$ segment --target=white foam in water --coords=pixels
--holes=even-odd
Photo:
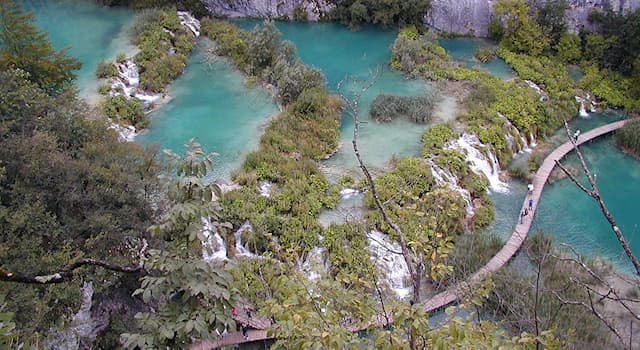
[[[306,257],[302,263],[298,262],[299,268],[305,275],[308,280],[313,282],[317,280],[321,277],[321,273],[326,273],[327,269],[324,257],[324,248],[316,246],[308,253]]]
[[[478,174],[483,174],[488,178],[490,185],[490,189],[497,192],[508,192],[508,185],[499,178],[500,168],[496,157],[488,148],[481,143],[475,135],[464,133],[461,137],[456,140],[449,143],[448,148],[460,151],[465,157],[465,158],[470,164],[471,169]],[[486,150],[482,153],[478,148]]]
[[[372,231],[368,233],[369,247],[372,259],[386,275],[385,280],[389,287],[399,298],[403,299],[410,295],[413,287],[405,285],[405,281],[410,281],[410,275],[406,263],[402,254],[394,253],[402,251],[399,244],[391,241],[384,233],[377,231]]]
[[[345,188],[340,191],[340,195],[342,200],[345,200],[353,197],[359,194],[361,192],[356,189],[349,188]]]
[[[271,190],[272,184],[267,181],[263,181],[258,188],[258,191],[260,195],[267,198],[271,196]]]
[[[586,99],[579,96],[575,96],[575,100],[580,103],[579,116],[583,118],[588,118],[589,116],[589,114],[586,109],[585,105]]]
[[[471,196],[469,191],[459,186],[457,177],[443,169],[439,167],[430,159],[428,162],[432,170],[432,173],[438,184],[446,186],[452,190],[458,192],[465,202],[466,204],[466,212],[468,217],[474,216],[474,210],[472,201]]]
[[[108,128],[109,129],[117,130],[116,131],[118,135],[118,138],[120,141],[133,142],[135,138],[137,135],[135,127],[130,125],[125,127],[113,122],[110,118],[109,121],[110,124]]]
[[[180,20],[181,25],[185,26],[188,29],[193,33],[195,37],[199,37],[200,35],[200,21],[194,18],[189,12],[185,11],[177,11],[178,16]]]

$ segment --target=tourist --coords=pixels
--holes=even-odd
[[[576,130],[573,136],[574,136],[574,140],[577,141],[579,136],[581,132],[579,129],[577,130]]]
[[[524,210],[522,213],[521,211],[520,218],[520,224],[523,224],[523,219],[525,215]]]
[[[529,199],[528,203],[529,209],[530,210],[534,209],[533,208],[533,199]]]
[[[528,187],[528,194],[532,195],[530,194],[532,194],[534,189],[534,185],[531,183],[529,183],[527,187]]]
[[[245,339],[248,339],[248,326],[247,324],[243,322],[241,326],[242,333]]]
[[[527,216],[529,212],[528,208],[525,208],[524,211],[524,216]]]

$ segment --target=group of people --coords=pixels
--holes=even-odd
[[[525,209],[521,212],[520,219],[520,224],[523,224],[524,220],[524,216],[525,218],[529,213],[529,212],[533,210],[533,195],[534,185],[530,182],[527,187],[528,187],[528,194],[530,198],[528,200],[528,206],[524,208]]]

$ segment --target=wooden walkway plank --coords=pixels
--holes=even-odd
[[[565,155],[573,150],[572,142],[568,141],[553,150],[546,158],[535,174],[532,183],[534,187],[533,193],[526,196],[520,212],[521,214],[527,208],[529,199],[533,200],[532,210],[523,219],[521,224],[519,218],[512,234],[501,250],[490,259],[488,263],[472,275],[467,281],[455,285],[448,290],[434,296],[422,303],[424,309],[428,312],[440,309],[461,299],[468,288],[479,283],[489,275],[496,272],[510,261],[513,256],[518,252],[527,237],[533,221],[543,189],[557,161],[561,160]],[[250,319],[245,316],[236,315],[234,319],[240,323],[248,324],[252,329],[248,331],[246,338],[242,332],[226,334],[217,340],[200,342],[191,346],[189,350],[209,350],[231,345],[265,340],[274,338],[267,335],[266,329],[272,325],[271,321],[265,318],[255,317]],[[598,137],[609,133],[620,128],[625,124],[627,120],[622,120],[593,129],[578,136],[577,143],[579,145]],[[373,317],[371,323],[386,326],[384,317],[378,315]]]

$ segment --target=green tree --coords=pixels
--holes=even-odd
[[[563,62],[574,63],[581,58],[582,54],[581,49],[581,43],[580,39],[578,35],[569,33],[564,33],[560,38],[558,42],[555,47],[559,57]]]
[[[499,0],[494,5],[494,13],[501,21],[504,29],[501,44],[506,46],[510,50],[519,53],[526,53],[535,56],[542,54],[549,46],[549,38],[545,36],[541,27],[529,15],[529,5],[523,0]]]
[[[20,5],[12,0],[0,0],[0,69],[6,69],[10,67],[22,69],[30,74],[29,79],[34,82],[49,94],[58,94],[72,87],[72,83],[76,76],[74,71],[80,68],[80,62],[76,59],[66,55],[66,49],[56,51],[46,39],[46,33],[40,32],[33,23],[33,13],[25,13]]]
[[[142,278],[141,288],[135,291],[133,295],[141,295],[144,302],[153,307],[154,311],[136,314],[136,318],[142,332],[122,334],[124,346],[128,348],[161,349],[168,347],[184,347],[191,343],[193,339],[209,339],[214,338],[226,330],[235,330],[235,323],[230,314],[230,308],[236,297],[236,292],[230,288],[232,277],[225,267],[211,265],[201,258],[202,244],[207,240],[203,228],[203,221],[210,221],[212,229],[211,235],[229,228],[228,224],[218,222],[220,207],[216,199],[221,195],[216,185],[206,184],[204,179],[213,163],[212,155],[205,156],[198,143],[192,141],[187,144],[186,156],[182,158],[171,152],[167,152],[175,169],[177,178],[166,178],[166,192],[169,208],[161,223],[150,228],[151,232],[164,238],[170,242],[164,250],[151,250],[144,267],[153,273]]]

